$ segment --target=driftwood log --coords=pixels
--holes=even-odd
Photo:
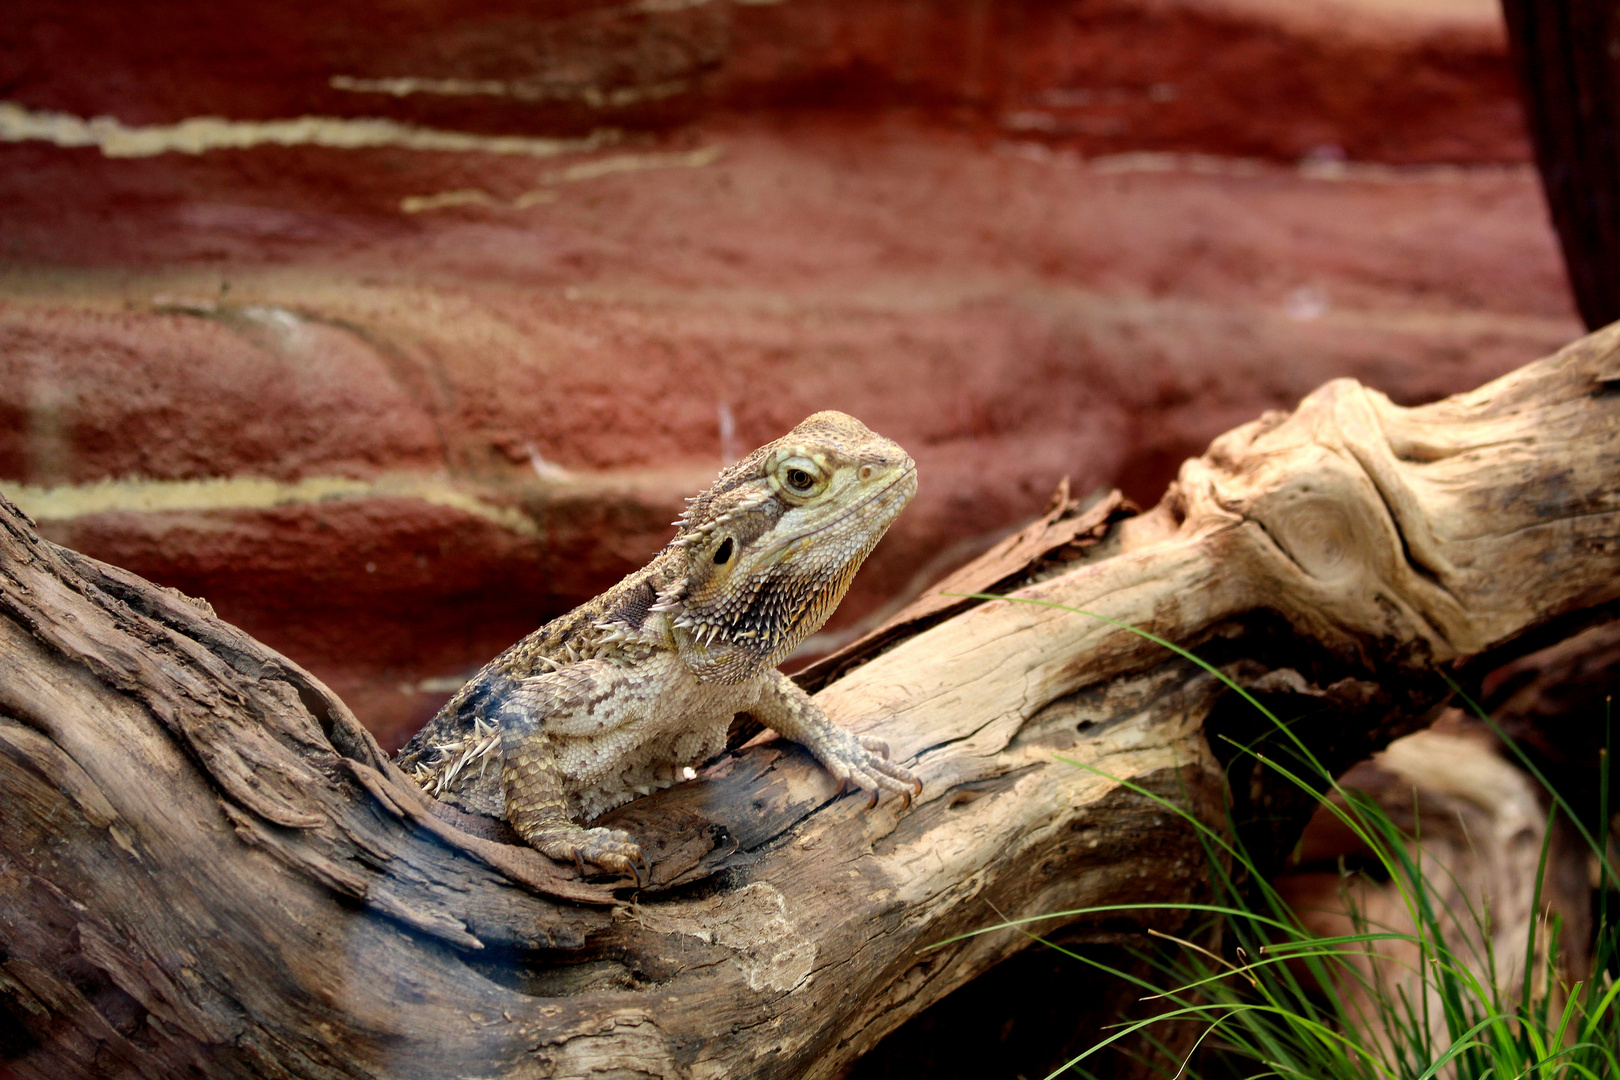
[[[1291,845],[1308,802],[1279,788],[1249,752],[1286,753],[1289,744],[1204,671],[1106,620],[1049,606],[928,596],[889,627],[805,675],[836,720],[883,737],[927,782],[912,808],[845,795],[795,746],[757,738],[689,782],[612,814],[649,841],[653,883],[641,891],[589,880],[425,800],[330,692],[305,672],[181,596],[39,539],[20,512],[0,502],[0,1055],[19,1077],[195,1075],[289,1077],[834,1077],[897,1025],[1027,943],[1008,930],[933,946],[1004,919],[1099,904],[1197,899],[1209,879],[1192,829],[1120,780],[1175,800],[1209,822],[1230,821],[1274,859]],[[1002,591],[1127,622],[1199,651],[1267,701],[1323,762],[1340,769],[1435,714],[1457,679],[1613,614],[1620,599],[1620,328],[1607,329],[1470,394],[1406,409],[1349,380],[1327,384],[1290,415],[1272,414],[1219,438],[1145,515],[1109,499],[1083,510],[1069,501],[953,578],[945,592]],[[1142,914],[1125,927],[1173,926],[1172,915]]]

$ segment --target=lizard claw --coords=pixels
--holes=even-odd
[[[869,736],[857,736],[856,740],[863,749],[877,754],[886,762],[890,756],[890,750],[886,741],[880,738]]]
[[[583,876],[603,871],[634,875],[638,888],[643,882],[643,869],[647,869],[646,878],[650,881],[650,867],[639,846],[622,830],[600,827],[588,828],[568,823],[538,830],[525,838],[528,843],[547,856],[560,861],[571,860]]]
[[[921,780],[907,768],[889,761],[889,748],[883,740],[869,736],[859,736],[839,731],[835,737],[810,745],[823,764],[840,780],[835,798],[853,787],[867,790],[870,794],[866,807],[869,811],[876,806],[885,790],[905,796],[900,809],[909,809],[914,796],[921,793],[923,786]]]

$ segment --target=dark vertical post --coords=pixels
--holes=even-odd
[[[1620,0],[1502,0],[1539,168],[1580,314],[1591,329],[1620,319]]]

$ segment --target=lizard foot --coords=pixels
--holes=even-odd
[[[848,736],[832,748],[814,748],[821,761],[840,782],[840,791],[852,784],[872,792],[868,808],[875,807],[882,792],[892,791],[903,795],[902,809],[908,808],[914,795],[922,793],[922,781],[907,768],[888,761],[888,746],[883,740],[867,736]]]
[[[625,831],[601,827],[587,828],[571,824],[547,829],[527,838],[530,845],[549,857],[562,862],[572,861],[586,874],[586,863],[607,871],[633,875],[638,887],[650,879],[650,868],[638,844]]]

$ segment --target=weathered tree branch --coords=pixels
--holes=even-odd
[[[700,778],[611,814],[647,840],[654,881],[637,896],[581,880],[477,821],[430,805],[320,683],[191,602],[40,539],[9,503],[0,506],[0,1002],[0,1050],[18,1075],[505,1076],[832,1077],[900,1022],[1025,944],[1003,931],[931,948],[955,934],[1008,918],[1088,905],[1197,898],[1207,876],[1191,827],[1118,781],[1159,793],[1218,823],[1228,811],[1276,854],[1298,810],[1220,736],[1286,745],[1201,670],[1107,621],[1037,604],[928,599],[890,628],[809,675],[834,718],[883,737],[927,782],[911,810],[843,796],[796,746],[761,740],[711,765]],[[1273,414],[1218,439],[1151,512],[1135,517],[1113,500],[1082,513],[1068,503],[955,578],[948,592],[1013,589],[1020,598],[1084,609],[1196,648],[1280,708],[1311,751],[1336,768],[1420,723],[1450,692],[1441,674],[1544,629],[1611,612],[1620,588],[1620,332],[1613,327],[1472,393],[1409,410],[1347,380],[1328,384],[1288,416]]]

